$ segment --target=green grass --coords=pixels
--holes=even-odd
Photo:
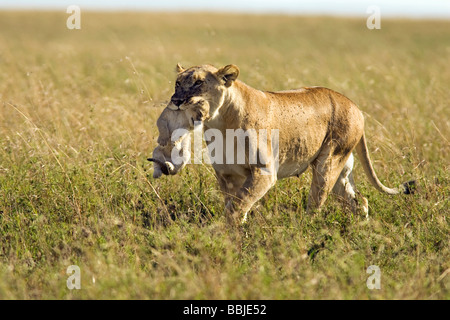
[[[382,30],[367,30],[364,19],[204,14],[82,13],[82,30],[66,29],[67,13],[0,12],[0,299],[426,299],[450,299],[449,202],[449,143],[450,23],[445,21],[383,20]],[[222,199],[210,166],[189,165],[180,175],[153,180],[151,165],[146,161],[156,144],[156,119],[172,93],[177,61],[186,66],[208,63],[218,66],[233,63],[240,67],[242,80],[258,89],[277,90],[320,84],[343,93],[357,103],[366,115],[366,132],[375,168],[385,185],[394,186],[414,178],[420,187],[416,195],[392,197],[378,193],[368,182],[357,162],[356,177],[360,191],[369,199],[371,220],[350,213],[331,197],[322,212],[311,217],[304,213],[311,175],[280,181],[254,208],[243,231],[230,228],[225,222]],[[81,290],[68,290],[66,268],[77,264],[81,270]],[[368,290],[366,268],[376,264],[381,270],[381,290]]]

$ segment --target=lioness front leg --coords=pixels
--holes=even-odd
[[[236,195],[240,188],[241,188],[245,181],[245,177],[233,175],[216,173],[216,177],[218,181],[220,189],[224,198],[225,202],[225,206],[226,206],[228,202],[236,198]]]
[[[255,202],[262,198],[275,183],[276,181],[275,175],[267,175],[261,174],[261,168],[257,168],[252,171],[234,197],[231,197],[225,205],[225,211],[228,222],[233,223],[231,224],[245,223],[247,218],[247,214]]]

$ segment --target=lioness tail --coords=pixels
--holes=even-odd
[[[375,172],[371,163],[368,151],[365,136],[363,133],[362,137],[356,147],[356,151],[364,170],[372,185],[378,190],[385,193],[392,195],[400,193],[402,191],[397,188],[389,188],[383,185],[379,180]]]

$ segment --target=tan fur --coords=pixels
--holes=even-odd
[[[352,174],[353,158],[352,152],[355,147],[365,170],[371,182],[379,190],[392,194],[398,193],[398,189],[390,189],[383,186],[376,176],[369,159],[364,133],[364,119],[361,112],[354,103],[341,94],[323,87],[307,87],[296,90],[277,92],[259,91],[238,80],[239,70],[236,66],[230,65],[217,69],[209,65],[204,65],[185,69],[180,66],[177,67],[178,72],[176,89],[168,108],[176,110],[182,102],[193,97],[200,97],[209,102],[209,118],[204,123],[204,129],[213,128],[221,131],[225,140],[227,129],[279,129],[279,167],[277,172],[274,166],[275,154],[268,152],[272,160],[267,166],[248,164],[213,164],[220,187],[224,195],[227,218],[233,222],[246,220],[247,213],[255,203],[275,184],[276,180],[302,174],[308,167],[312,167],[312,183],[308,201],[308,212],[319,210],[332,190],[348,203],[354,211],[359,205],[366,214],[368,210],[367,200],[362,197],[357,201],[357,193]],[[263,168],[271,174],[262,174]],[[269,135],[268,144],[271,140]]]

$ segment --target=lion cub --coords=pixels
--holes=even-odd
[[[162,174],[169,175],[175,175],[186,163],[174,164],[171,158],[173,148],[179,151],[185,148],[189,142],[189,139],[185,139],[186,135],[171,137],[175,130],[180,129],[185,129],[191,131],[194,127],[194,121],[203,121],[207,119],[209,115],[209,103],[205,100],[201,98],[193,98],[181,105],[179,110],[173,110],[166,107],[161,114],[157,121],[157,125],[159,133],[157,141],[158,145],[153,152],[153,157],[147,160],[154,162],[154,169],[153,178],[159,178]]]

